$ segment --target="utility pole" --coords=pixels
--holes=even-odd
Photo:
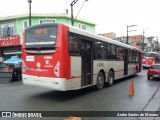
[[[28,0],[29,6],[29,26],[31,26],[31,6],[32,0]]]
[[[142,47],[142,51],[144,51],[144,42],[145,38],[144,33],[145,33],[143,28],[143,36]]]
[[[74,26],[74,22],[73,11],[73,7],[77,2],[79,0],[73,0],[70,5],[71,7],[71,25]]]
[[[142,45],[142,49],[144,52],[145,42],[144,44],[145,38],[145,31],[146,29],[150,29],[151,28],[146,28],[144,29],[143,30],[143,40]]]
[[[128,44],[128,31],[129,33],[128,28],[128,24],[127,26],[127,37],[126,44]]]
[[[74,20],[73,11],[73,7],[77,2],[79,0],[73,0],[70,5],[71,7],[71,25],[74,26],[74,22],[76,19],[84,4],[84,3],[88,1],[89,0],[85,0],[82,5],[79,11],[78,12],[77,16],[76,16]]]
[[[129,44],[128,39],[129,39],[128,32],[135,31],[137,30],[128,30],[129,27],[133,27],[138,25],[130,25],[128,26],[127,24],[127,37],[126,44]]]
[[[157,52],[159,52],[159,47],[158,36],[157,37]]]

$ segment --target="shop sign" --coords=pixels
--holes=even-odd
[[[13,35],[15,36],[10,36],[0,37],[0,47],[11,46],[15,46],[20,45],[20,36],[18,35]]]

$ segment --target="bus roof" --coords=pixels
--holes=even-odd
[[[66,26],[69,26],[70,30],[69,28],[70,32],[71,32],[79,34],[85,36],[96,39],[102,41],[114,44],[120,46],[130,49],[137,50],[135,51],[140,51],[140,52],[142,51],[138,48],[134,47],[130,45],[128,45],[126,44],[112,39],[104,37],[104,36],[97,35],[93,33],[83,30],[73,26],[68,25]]]

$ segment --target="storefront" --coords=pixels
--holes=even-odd
[[[7,59],[12,58],[10,57],[16,56],[20,58],[21,56],[21,51],[20,36],[18,35],[13,35],[15,36],[10,36],[0,37],[0,62],[2,62]]]

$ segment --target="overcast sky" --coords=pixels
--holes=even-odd
[[[127,32],[127,25],[137,25],[137,27],[133,27],[129,29],[136,30],[138,31],[134,32],[130,32],[129,35],[138,34],[143,34],[143,29],[145,29],[145,35],[147,36],[151,36],[151,35],[155,36],[160,35],[160,7],[159,0],[88,0],[84,5],[79,14],[78,17],[81,18],[91,21],[97,24],[96,29],[96,33],[98,34],[100,33],[113,32],[117,33],[117,36],[126,36]],[[69,15],[70,13],[70,4],[72,0],[32,0],[32,12],[35,13],[64,13],[65,9],[69,9]],[[28,0],[0,0],[1,5],[0,8],[0,15],[3,16],[14,15],[22,13],[28,13],[29,9]],[[76,16],[78,12],[85,0],[78,0],[78,1],[74,6],[74,16]],[[146,28],[150,28],[151,29],[146,29]]]

